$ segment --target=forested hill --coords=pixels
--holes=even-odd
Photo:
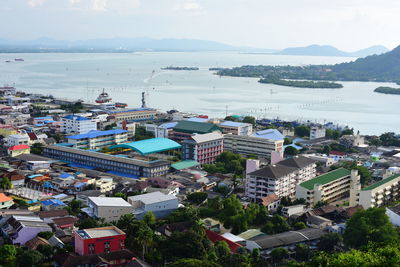
[[[352,62],[344,63],[333,65],[321,65],[297,66],[245,66],[228,69],[220,69],[217,74],[224,76],[249,77],[268,77],[272,76],[278,79],[297,79],[320,80],[343,81],[375,81],[400,82],[400,46],[393,50],[380,55],[374,55],[358,59]]]
[[[343,80],[369,80],[396,81],[400,81],[400,45],[398,47],[386,53],[379,55],[374,55],[363,58],[360,58],[353,62],[345,63],[338,64],[331,67],[333,75],[337,77],[336,79]]]

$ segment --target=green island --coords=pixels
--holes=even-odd
[[[317,82],[313,81],[309,81],[289,80],[285,80],[274,77],[264,77],[266,78],[262,78],[258,81],[261,83],[273,84],[278,85],[291,87],[308,88],[327,88],[332,89],[343,88],[343,85],[338,83],[322,81]]]
[[[363,58],[359,58],[355,61],[331,65],[318,65],[296,66],[279,66],[257,65],[248,65],[230,68],[224,68],[217,71],[217,75],[223,76],[244,77],[254,77],[263,78],[271,76],[281,79],[300,80],[329,81],[362,81],[385,82],[394,82],[400,85],[400,46],[390,51],[380,55],[374,55]]]
[[[399,88],[385,87],[379,87],[375,89],[374,92],[386,94],[389,94],[400,95],[400,90]]]

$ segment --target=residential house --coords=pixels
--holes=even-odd
[[[11,157],[15,157],[24,154],[29,154],[30,152],[30,147],[28,145],[24,145],[24,144],[22,145],[18,145],[12,146],[8,148],[8,155]]]
[[[37,236],[38,233],[43,232],[52,232],[51,227],[43,221],[43,220],[36,216],[20,216],[14,215],[9,218],[1,228],[2,234],[9,238],[14,245],[20,244],[18,245],[23,245],[27,242],[33,238]]]
[[[14,202],[12,198],[7,196],[3,193],[0,193],[0,209],[7,209],[14,205]]]

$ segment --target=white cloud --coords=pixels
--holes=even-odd
[[[95,11],[99,12],[103,12],[107,10],[107,6],[108,0],[92,0],[92,9]]]
[[[191,0],[189,1],[188,1],[184,3],[183,4],[182,8],[186,10],[197,10],[201,8],[200,4],[198,2]]]
[[[34,7],[40,6],[44,4],[47,0],[29,0],[28,3],[29,6]]]

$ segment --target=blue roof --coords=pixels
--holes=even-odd
[[[65,206],[67,205],[63,202],[57,199],[50,199],[42,201],[41,202],[42,204],[46,206]]]
[[[278,130],[274,129],[269,129],[265,130],[259,131],[251,135],[251,136],[255,137],[268,139],[277,141],[278,140],[282,140],[284,139],[284,135],[281,134]]]
[[[166,129],[171,129],[175,127],[178,123],[179,122],[170,122],[162,124],[159,126]]]
[[[46,180],[43,184],[43,187],[46,188],[54,188],[53,184],[51,182],[47,181]]]
[[[76,120],[80,121],[89,120],[88,118],[76,115],[69,115],[65,116],[62,118],[72,120]]]
[[[230,121],[225,121],[219,125],[224,126],[235,127],[239,127],[247,124],[244,123],[231,121]]]
[[[81,183],[75,184],[74,187],[79,188],[86,186],[86,183],[82,182]]]
[[[46,116],[48,117],[38,117],[32,118],[35,120],[52,120],[54,119],[50,116]]]
[[[94,138],[102,136],[117,134],[125,133],[127,132],[126,130],[118,129],[113,129],[115,130],[100,131],[94,130],[87,132],[89,133],[75,135],[69,136],[66,137],[69,139],[81,139]]]
[[[59,176],[59,178],[64,179],[65,178],[69,178],[67,177],[73,176],[67,173],[61,173]]]
[[[302,150],[300,149],[304,148],[293,143],[292,144],[286,145],[282,148],[284,148],[284,150],[288,147],[290,146],[298,150]]]
[[[197,122],[203,122],[201,123],[207,122],[210,120],[205,118],[192,117],[192,118],[185,119],[188,121]]]
[[[113,146],[109,147],[112,148],[119,148],[117,147],[131,149],[136,151],[143,155],[155,153],[174,149],[178,149],[181,148],[181,145],[174,141],[167,138],[151,138],[153,139],[148,139],[134,142],[130,143],[126,143]]]
[[[32,174],[34,175],[29,175],[28,178],[32,179],[36,177],[40,177],[44,175],[41,174]]]
[[[53,197],[54,199],[58,199],[68,197],[68,195],[64,194],[57,194],[59,195],[54,195]]]
[[[58,146],[71,147],[75,144],[69,143],[57,143],[56,145]]]
[[[115,171],[107,171],[107,173],[116,175],[129,178],[138,179],[139,179],[139,176],[131,174],[121,172]]]
[[[68,166],[71,167],[80,168],[92,170],[96,168],[91,166],[75,163],[69,163]]]

